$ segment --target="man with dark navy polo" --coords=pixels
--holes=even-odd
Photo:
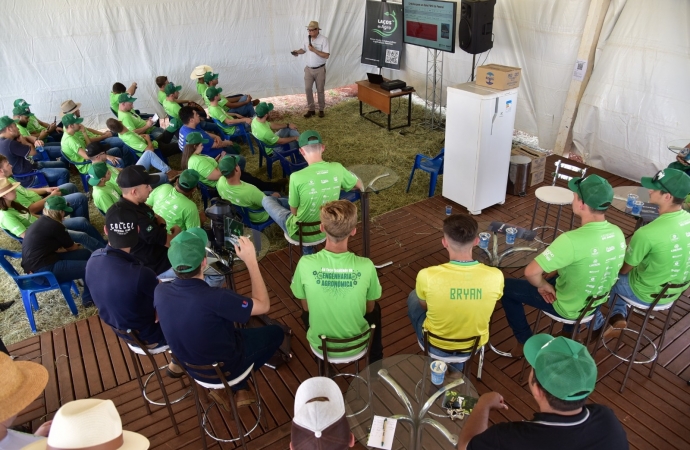
[[[458,440],[458,450],[499,450],[503,449],[520,450],[543,450],[557,448],[561,450],[627,450],[629,447],[625,431],[611,409],[602,405],[586,403],[589,395],[594,391],[597,378],[597,367],[586,347],[568,338],[539,334],[528,339],[524,346],[524,355],[531,367],[528,386],[539,408],[532,420],[497,423],[489,428],[489,414],[491,410],[509,409],[500,394],[493,392],[482,395],[465,423]]]
[[[203,273],[207,265],[205,246],[207,239],[205,231],[199,228],[192,228],[181,233],[172,240],[168,256],[177,277],[172,282],[159,284],[155,289],[154,304],[164,333],[171,350],[181,363],[197,365],[208,365],[222,362],[224,371],[229,371],[228,380],[240,377],[253,363],[253,370],[258,370],[272,357],[283,341],[283,330],[275,325],[258,328],[237,329],[233,323],[247,323],[252,315],[267,314],[270,308],[270,299],[258,265],[255,248],[251,241],[245,236],[239,237],[239,245],[235,247],[236,254],[244,261],[250,276],[252,290],[251,297],[242,296],[230,290],[211,287],[203,280]],[[256,401],[245,380],[234,386],[236,406],[246,406]],[[219,390],[211,389],[210,396],[227,411],[231,411],[230,400],[224,389]]]
[[[139,240],[138,234],[137,213],[117,202],[108,211],[105,217],[104,231],[108,237],[108,244],[106,248],[95,251],[87,262],[86,271],[86,281],[90,288],[93,300],[98,308],[101,319],[108,325],[117,330],[136,330],[140,339],[152,348],[159,347],[167,344],[153,306],[155,288],[158,284],[156,273],[130,254],[132,248],[136,246]],[[171,363],[167,373],[174,377],[181,376],[183,371]]]

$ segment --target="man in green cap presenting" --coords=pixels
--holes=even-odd
[[[516,422],[498,423],[489,427],[489,414],[491,410],[508,410],[500,393],[492,392],[482,395],[467,420],[459,436],[457,449],[462,450],[548,450],[556,448],[560,450],[627,450],[629,446],[626,434],[620,422],[609,407],[592,403],[586,404],[588,396],[594,391],[597,377],[597,367],[586,347],[568,338],[538,334],[528,339],[524,347],[524,355],[531,366],[528,387],[539,408],[532,420]]]
[[[650,223],[636,230],[630,241],[618,279],[611,291],[609,302],[614,301],[614,293],[646,307],[652,303],[664,284],[669,283],[679,284],[690,280],[690,268],[687,263],[690,259],[690,214],[681,208],[686,196],[690,193],[690,176],[679,170],[667,168],[658,172],[654,177],[642,177],[641,182],[642,186],[650,190],[650,203],[658,206],[660,215]],[[627,312],[626,303],[618,297],[614,303],[608,327],[604,333],[605,338],[617,337],[621,330],[627,326],[626,318]],[[598,311],[593,328],[600,331],[593,337],[599,337],[605,317]],[[666,293],[675,295],[661,300],[659,305],[676,301],[683,289]]]
[[[158,216],[162,217],[165,221],[168,232],[175,224],[183,231],[192,228],[201,226],[202,217],[205,222],[205,216],[198,208],[192,197],[197,187],[200,177],[198,172],[192,169],[189,169],[182,172],[174,186],[169,184],[164,184],[154,189],[150,194],[146,202]]]
[[[309,130],[300,135],[299,140],[300,151],[309,166],[292,174],[289,180],[289,209],[284,207],[277,198],[270,196],[263,197],[262,204],[265,210],[287,235],[296,238],[298,231],[297,222],[315,222],[320,220],[320,209],[323,204],[339,199],[342,190],[349,191],[354,188],[363,189],[363,182],[337,162],[326,162],[321,158],[325,148],[319,133],[315,131]],[[323,233],[312,236],[306,236],[303,242],[312,242],[323,238]],[[315,249],[310,246],[304,246],[302,254],[311,254]],[[318,227],[304,231],[317,231]]]
[[[525,304],[566,319],[575,320],[585,306],[589,296],[597,296],[608,293],[615,282],[625,255],[625,237],[618,227],[606,221],[605,212],[613,199],[613,189],[607,181],[597,175],[591,175],[585,178],[572,178],[567,185],[574,194],[572,205],[573,213],[581,219],[581,227],[558,236],[549,247],[525,268],[525,279],[506,278],[502,303],[508,322],[518,342],[511,352],[514,357],[521,357],[523,345],[532,334],[524,309]],[[545,279],[542,274],[557,271],[558,277]],[[563,333],[572,333],[572,326],[563,325]]]
[[[261,102],[256,108],[256,114],[251,123],[251,132],[255,138],[270,146],[288,144],[290,149],[296,149],[298,140],[300,135],[295,124],[287,123],[274,123],[268,122],[269,114],[274,108],[272,103]],[[266,148],[266,154],[271,155],[273,150],[270,148]]]
[[[228,289],[213,288],[204,281],[203,274],[207,264],[205,247],[207,239],[205,231],[198,228],[193,228],[181,233],[172,240],[168,253],[168,257],[177,278],[170,283],[160,283],[154,291],[154,304],[165,338],[175,356],[184,364],[205,365],[223,362],[223,370],[230,372],[228,379],[239,377],[253,364],[253,370],[258,371],[274,354],[283,341],[283,330],[275,325],[258,328],[236,328],[235,323],[247,323],[251,316],[269,313],[270,299],[259,268],[253,243],[245,236],[241,236],[235,250],[246,266],[251,280],[251,297],[240,295]],[[247,384],[244,380],[233,387],[237,406],[245,406],[254,402],[255,398]],[[224,390],[211,389],[210,396],[227,411],[231,411],[229,398]]]

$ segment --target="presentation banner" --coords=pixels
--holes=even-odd
[[[361,63],[386,68],[400,70],[400,59],[403,46],[403,9],[400,3],[386,3],[378,1],[368,1],[366,5],[365,26],[363,39]]]

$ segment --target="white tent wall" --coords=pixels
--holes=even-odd
[[[157,88],[153,79],[158,75],[167,75],[174,83],[183,85],[180,98],[199,99],[189,74],[196,65],[207,64],[220,74],[220,84],[228,94],[239,92],[252,94],[256,97],[304,93],[303,71],[305,64],[304,57],[295,58],[288,52],[301,47],[309,20],[318,20],[323,33],[330,39],[333,56],[328,64],[327,88],[345,85],[364,76],[365,71],[360,64],[364,1],[290,0],[197,0],[193,1],[179,0],[4,0],[0,24],[0,115],[12,115],[12,103],[17,97],[29,101],[32,110],[41,120],[50,121],[58,114],[61,102],[68,99],[83,103],[81,111],[87,126],[102,127],[110,115],[108,95],[114,82],[119,81],[127,86],[135,80],[138,84],[136,108],[148,112],[163,112],[155,98]]]
[[[589,0],[497,0],[493,24],[494,44],[490,54],[477,55],[478,61],[485,65],[491,63],[521,67],[522,73],[515,127],[520,130],[538,136],[540,148],[553,149],[568,92],[590,2]],[[384,76],[401,79],[414,86],[420,96],[425,97],[427,49],[406,44],[403,62],[404,69],[399,72],[386,70]],[[461,50],[456,44],[456,52],[443,54],[443,87],[452,86],[469,81],[473,56]],[[460,1],[458,1],[458,22],[460,14]]]
[[[687,28],[690,21],[690,3],[686,0],[627,0],[610,33],[598,54],[596,65],[581,101],[573,129],[573,141],[578,152],[586,156],[588,163],[621,176],[633,179],[651,175],[674,160],[674,156],[665,146],[673,139],[690,138],[690,92],[686,77],[690,70],[690,33]]]

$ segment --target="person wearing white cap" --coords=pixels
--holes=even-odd
[[[18,449],[43,437],[47,436],[51,425],[51,421],[47,421],[39,427],[33,435],[24,433],[9,429],[16,417],[42,393],[49,379],[48,371],[39,364],[27,361],[13,361],[8,354],[0,352],[0,409],[0,450],[11,450]]]
[[[332,379],[324,377],[314,377],[304,381],[297,389],[294,402],[294,416],[292,424],[290,450],[342,450],[353,447],[355,443],[355,438],[351,431],[346,417],[343,396],[338,386]]]
[[[308,37],[304,40],[302,48],[292,51],[291,54],[296,57],[302,54],[306,54],[306,66],[304,70],[304,75],[305,89],[308,111],[303,117],[308,118],[316,114],[313,93],[313,84],[316,83],[319,110],[318,117],[324,117],[325,99],[325,95],[326,63],[330,55],[330,46],[327,37],[319,33],[320,30],[318,21],[312,21],[307,25]]]
[[[83,399],[66,403],[56,413],[47,438],[23,447],[23,450],[66,449],[131,450],[147,450],[150,446],[149,439],[138,433],[122,430],[122,421],[114,404],[111,400],[89,399]]]
[[[116,147],[122,149],[124,146],[124,142],[110,131],[102,132],[95,129],[84,127],[84,130],[88,136],[90,142],[99,142],[101,141],[108,146],[108,148]],[[72,99],[62,102],[61,107],[61,117],[67,114],[73,114],[76,118],[81,118],[80,110],[82,103],[73,101]]]

